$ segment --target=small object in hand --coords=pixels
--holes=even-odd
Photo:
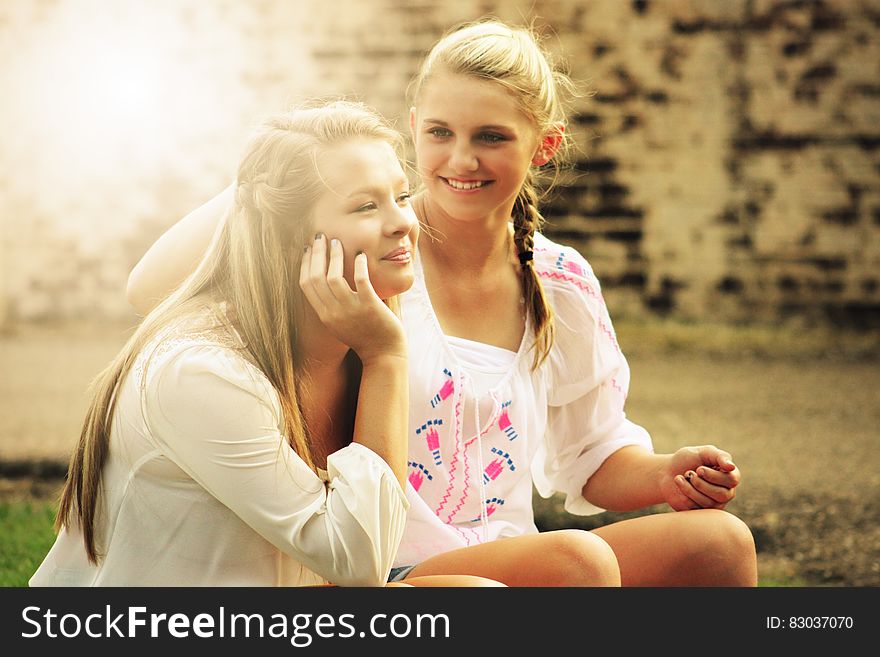
[[[684,475],[687,481],[690,482],[693,477],[695,473],[693,471],[689,471]]]

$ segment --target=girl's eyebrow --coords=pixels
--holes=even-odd
[[[486,124],[476,128],[477,131],[486,130],[493,130],[513,132],[515,131],[512,127],[498,124]],[[449,124],[445,121],[439,119],[427,118],[422,121],[443,127],[449,127]]]
[[[373,186],[366,186],[358,188],[352,191],[347,197],[350,198],[361,195],[370,195],[381,196],[387,191],[387,187],[378,185]],[[397,177],[391,182],[391,186],[396,187],[403,185],[408,186],[408,179],[404,176]]]

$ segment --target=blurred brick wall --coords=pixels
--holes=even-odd
[[[165,49],[209,101],[176,107],[174,131],[143,160],[123,159],[95,184],[87,178],[61,196],[44,187],[39,175],[44,169],[27,140],[0,145],[0,295],[10,318],[131,316],[122,296],[127,272],[150,243],[180,216],[227,184],[249,128],[262,115],[304,96],[354,94],[406,128],[405,89],[426,49],[451,25],[489,13],[515,23],[532,22],[547,35],[548,48],[564,57],[584,93],[572,103],[571,130],[579,147],[572,170],[546,206],[547,234],[576,247],[594,264],[614,315],[669,314],[685,318],[839,323],[852,326],[880,328],[880,0],[800,1],[758,0],[531,0],[527,2],[462,0],[218,1],[183,0],[127,1],[129,15],[149,6],[155,24],[176,30],[179,38]],[[62,11],[101,4],[84,0],[36,0],[32,3],[0,2],[0,52],[6,63]],[[0,63],[0,88],[21,83],[22,70]],[[6,128],[28,117],[12,105],[0,110]]]

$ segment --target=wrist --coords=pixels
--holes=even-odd
[[[372,364],[387,364],[394,363],[400,360],[406,361],[407,357],[407,343],[402,331],[392,337],[382,340],[371,341],[371,344],[363,345],[355,351],[364,366]]]
[[[364,369],[393,369],[402,368],[406,371],[408,361],[405,347],[398,349],[385,349],[379,352],[364,354],[358,354]]]
[[[651,494],[660,502],[664,501],[665,497],[664,491],[667,484],[667,480],[671,481],[676,476],[672,469],[673,463],[673,454],[655,454],[656,461],[653,478],[654,484],[654,489]]]

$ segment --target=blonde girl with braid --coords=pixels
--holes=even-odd
[[[485,575],[510,585],[755,585],[755,549],[750,531],[739,519],[721,509],[733,498],[740,475],[729,454],[712,446],[688,447],[669,455],[654,454],[649,434],[623,414],[630,371],[618,345],[596,276],[583,256],[542,236],[535,176],[564,155],[566,135],[562,98],[571,82],[554,68],[533,32],[486,20],[449,33],[428,53],[412,86],[411,130],[422,189],[413,201],[423,229],[413,288],[402,297],[402,314],[410,346],[410,512],[397,562],[415,564],[410,576],[456,572]],[[532,484],[544,496],[562,492],[568,512],[585,515],[604,510],[631,510],[666,502],[679,513],[653,515],[620,522],[590,532],[575,530],[536,533],[531,504]],[[414,437],[424,424],[438,432],[437,449]],[[421,477],[411,464],[424,464],[432,478]],[[430,393],[448,383],[441,402]]]
[[[407,350],[394,299],[413,283],[412,256],[418,232],[406,178],[396,151],[399,136],[377,115],[358,104],[340,102],[296,110],[269,118],[255,134],[238,168],[233,197],[202,262],[171,295],[149,313],[121,352],[96,379],[93,398],[71,461],[57,519],[58,539],[30,581],[31,586],[214,586],[385,585],[402,535],[406,512]],[[476,578],[421,578],[428,585],[467,585],[484,583]]]
[[[625,417],[624,408],[630,370],[617,342],[599,284],[588,262],[578,252],[542,236],[536,176],[563,159],[567,139],[562,99],[571,82],[553,66],[534,32],[487,19],[450,32],[429,51],[411,88],[410,124],[421,188],[412,201],[422,229],[411,289],[399,298],[409,351],[408,515],[393,577],[405,581],[421,576],[457,573],[484,576],[512,586],[753,586],[757,578],[754,542],[748,527],[723,509],[733,498],[741,475],[728,453],[713,446],[684,447],[672,454],[654,454],[649,433]],[[594,529],[537,532],[532,506],[533,486],[544,497],[561,492],[568,512],[585,515],[607,510],[628,511],[666,502],[676,513],[650,514]],[[143,260],[152,272],[146,285],[142,268],[129,283],[132,301],[162,290],[157,263],[178,257],[156,250]],[[174,229],[184,231],[198,223],[192,218]],[[211,224],[204,213],[194,218]]]

